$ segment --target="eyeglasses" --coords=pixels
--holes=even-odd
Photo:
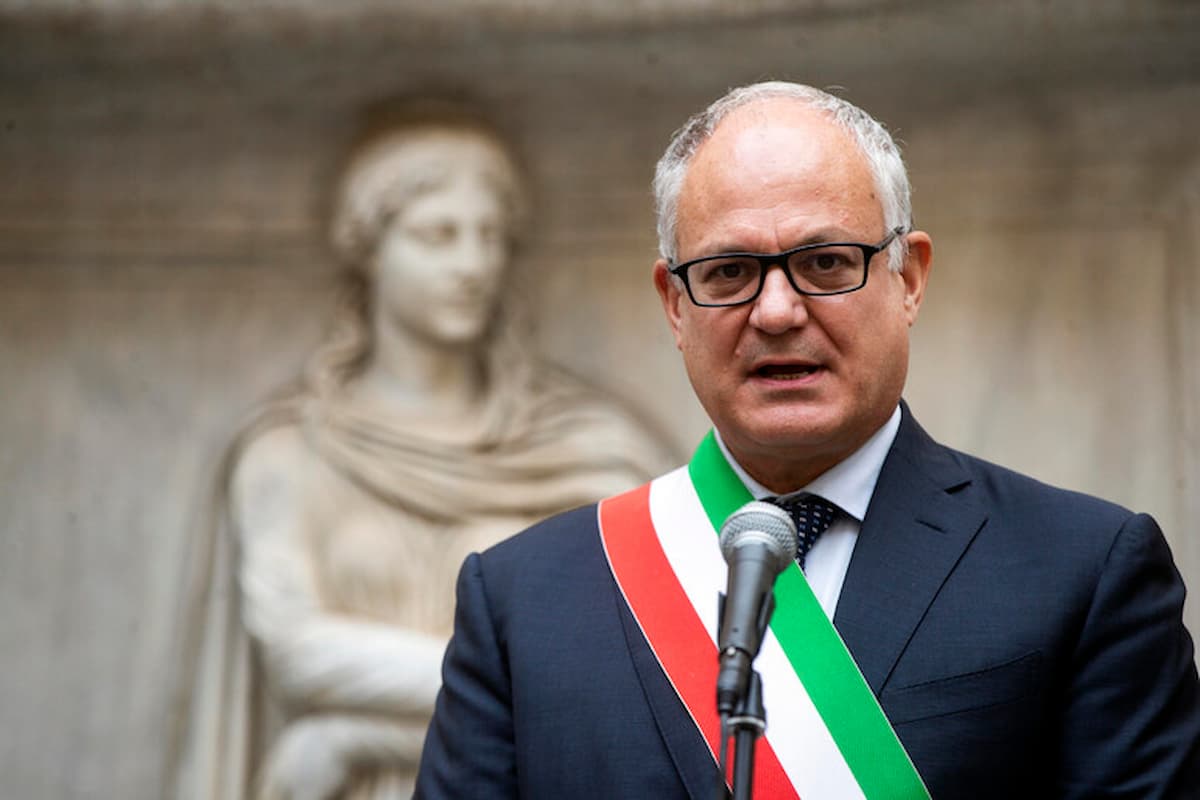
[[[681,278],[692,302],[697,306],[712,307],[734,306],[754,301],[761,294],[769,268],[777,264],[785,267],[784,272],[795,291],[805,296],[825,296],[854,292],[866,285],[870,260],[886,248],[900,235],[907,231],[903,226],[894,229],[877,245],[841,242],[808,244],[776,254],[737,252],[697,258],[669,268],[669,272]]]

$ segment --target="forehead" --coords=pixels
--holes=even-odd
[[[678,239],[681,250],[714,246],[766,247],[770,244],[741,240],[760,236],[777,243],[780,250],[795,243],[790,241],[821,230],[842,230],[846,233],[875,234],[882,223],[882,211],[874,178],[864,154],[851,134],[823,113],[792,99],[776,98],[753,103],[731,112],[695,152],[683,182],[678,209]]]
[[[497,218],[504,217],[506,204],[500,189],[490,175],[473,169],[468,165],[449,165],[436,182],[432,182],[418,191],[413,192],[407,203],[400,204],[400,217],[410,221],[456,219],[469,219],[479,217]]]

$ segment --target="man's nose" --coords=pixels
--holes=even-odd
[[[768,334],[780,334],[804,324],[807,320],[806,298],[798,293],[790,283],[783,268],[773,264],[767,271],[762,290],[755,302],[749,320],[750,324]]]

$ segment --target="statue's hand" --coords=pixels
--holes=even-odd
[[[350,765],[335,736],[329,736],[328,721],[318,717],[302,717],[287,725],[275,742],[263,765],[260,777],[258,797],[262,800],[327,800],[335,796],[347,780]]]

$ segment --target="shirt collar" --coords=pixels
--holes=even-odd
[[[895,439],[900,425],[901,412],[898,405],[890,418],[859,449],[799,490],[783,497],[788,497],[800,494],[816,494],[835,504],[860,522],[864,517],[885,459]],[[773,495],[771,491],[752,478],[732,456],[722,439],[719,431],[714,431],[716,440],[726,460],[756,500]]]

